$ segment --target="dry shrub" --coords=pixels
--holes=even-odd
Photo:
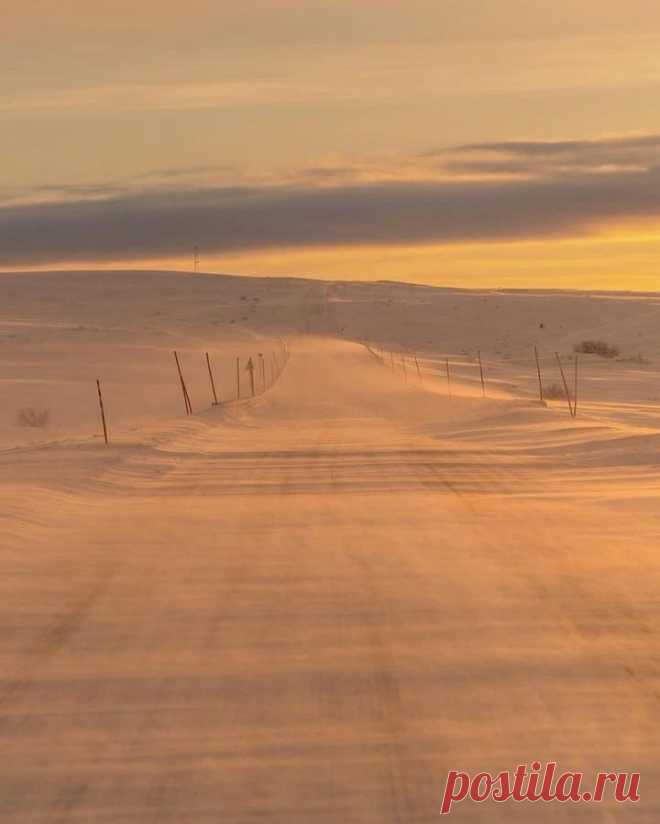
[[[563,386],[557,383],[554,383],[544,387],[543,392],[545,399],[556,400],[565,399],[567,395]]]
[[[612,359],[620,356],[620,350],[615,346],[609,344],[603,341],[593,340],[585,340],[574,346],[574,352],[582,354],[594,354],[604,358]]]
[[[36,428],[42,428],[47,426],[50,420],[50,409],[44,409],[38,410],[30,407],[20,409],[18,413],[18,424],[22,426]]]
[[[639,365],[648,365],[652,362],[649,360],[640,353],[636,355],[617,359],[622,363],[627,363]]]

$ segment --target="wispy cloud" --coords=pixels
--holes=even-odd
[[[455,147],[449,150],[456,152],[472,152],[487,151],[504,152],[511,155],[534,156],[549,156],[580,153],[587,155],[596,152],[615,152],[639,149],[660,149],[660,134],[605,138],[586,140],[528,141],[510,141],[473,143]]]
[[[365,90],[320,80],[315,83],[295,77],[278,80],[257,80],[218,82],[198,82],[106,85],[58,90],[34,94],[23,93],[0,100],[0,113],[10,114],[69,113],[82,112],[86,114],[112,112],[186,111],[246,106],[291,104],[316,101],[322,98],[330,98],[336,101],[359,100]]]
[[[237,182],[244,179],[239,170],[229,165],[191,165],[177,167],[153,169],[135,176],[95,182],[73,184],[58,182],[19,187],[0,186],[0,211],[3,207],[51,202],[58,203],[79,200],[106,200],[113,197],[126,196],[132,193],[139,193],[147,189],[164,189],[198,186],[202,184],[208,186],[210,181],[220,180]]]
[[[515,174],[544,176],[583,172],[642,171],[660,165],[660,134],[582,140],[480,142],[428,151],[421,154],[424,159],[436,162],[447,171],[466,174]]]
[[[177,180],[184,178],[214,175],[221,173],[230,173],[236,171],[235,167],[228,165],[199,165],[195,166],[186,166],[163,168],[150,170],[137,176],[134,180],[165,180],[172,179]]]

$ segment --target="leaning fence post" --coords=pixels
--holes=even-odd
[[[556,351],[555,353],[557,361],[560,371],[567,400],[570,415],[573,417],[573,409],[571,401],[570,394],[567,382],[559,354]]]
[[[192,408],[190,400],[185,382],[180,364],[177,352],[175,351],[173,352],[181,385],[186,411],[188,415],[192,414]]]
[[[544,396],[541,370],[538,352],[536,345],[534,348],[536,364],[538,377],[539,389],[539,396],[541,404],[545,403],[544,402]]]
[[[577,416],[578,400],[578,355],[576,352],[575,356],[574,375],[574,388],[573,411],[573,417],[576,418]]]
[[[217,395],[213,373],[208,352],[205,352],[206,359],[212,392],[214,403],[214,405],[218,405],[219,403]]]
[[[246,366],[246,369],[249,373],[250,378],[251,390],[252,397],[256,396],[255,395],[254,369],[252,358],[253,357],[249,357],[248,362]]]
[[[107,446],[109,442],[104,407],[100,381],[98,378],[96,381],[97,385],[98,397],[103,430],[105,443]]]
[[[422,375],[419,364],[416,354],[413,355],[417,371],[418,376],[422,381]]]
[[[478,358],[480,373],[481,382],[482,390],[482,395],[485,399],[486,395],[486,389],[484,375],[483,366],[481,357],[481,353],[479,350],[477,354]]]

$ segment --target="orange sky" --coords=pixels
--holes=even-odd
[[[199,243],[207,268],[219,271],[395,278],[464,285],[526,285],[660,289],[660,207],[653,194],[660,161],[660,144],[644,138],[660,134],[660,4],[646,0],[538,0],[327,0],[257,0],[241,5],[223,0],[157,1],[8,0],[0,24],[4,47],[0,51],[0,269],[55,265],[188,265],[192,246]],[[141,241],[129,232],[145,220],[151,228]],[[183,227],[176,243],[165,242],[173,224]],[[303,202],[314,201],[308,227]],[[381,184],[397,182],[395,193]]]

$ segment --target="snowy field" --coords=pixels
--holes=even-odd
[[[558,760],[566,770],[642,772],[640,805],[456,805],[455,822],[657,822],[660,816],[660,657],[660,296],[444,290],[390,283],[341,283],[157,273],[41,273],[0,275],[0,741],[0,822],[231,823],[243,822],[385,824],[437,821],[448,770],[500,772],[534,760]],[[572,419],[561,396],[539,403],[534,347],[538,348],[546,391],[561,384],[556,351],[573,392],[573,346],[584,340],[603,340],[620,349],[616,358],[580,355],[578,411]],[[179,354],[195,414],[186,417],[172,353]],[[95,379],[102,381],[111,441],[102,442]],[[204,353],[211,355],[221,404],[213,407]],[[258,366],[253,400],[245,365],[250,356]],[[236,401],[236,357],[241,370],[242,398]],[[482,397],[478,351],[484,367],[486,398]],[[25,409],[43,417],[26,426]]]

